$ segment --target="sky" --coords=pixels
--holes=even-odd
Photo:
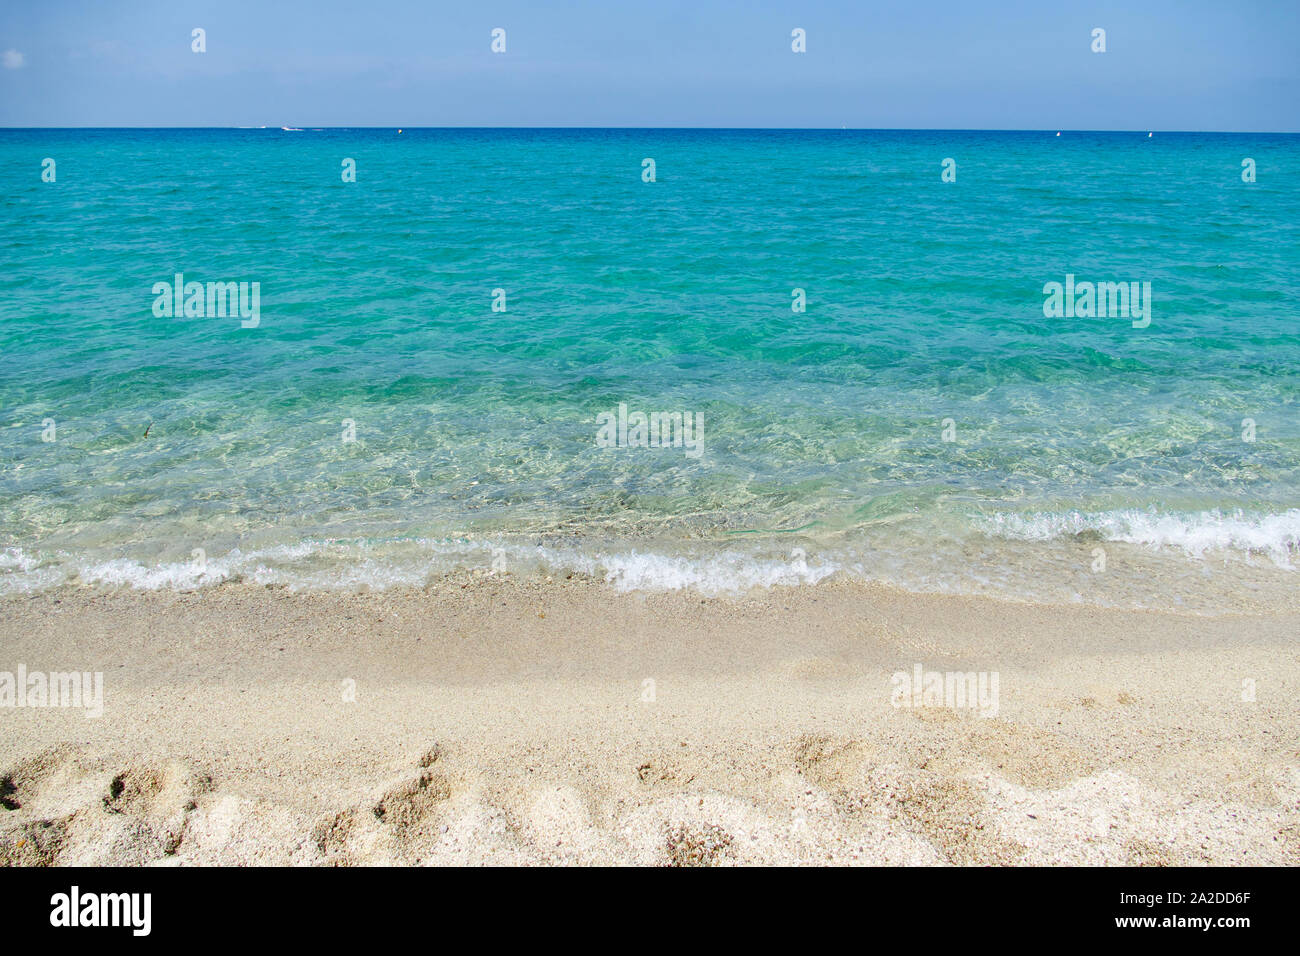
[[[821,2],[694,0],[524,0],[520,2],[388,0],[0,0],[0,126],[551,126],[1300,131],[1300,0],[951,0],[825,0]],[[791,52],[791,31],[805,30],[806,53]],[[1106,53],[1092,52],[1094,28],[1105,29]],[[505,53],[491,51],[493,29],[505,29]],[[206,53],[191,50],[195,27],[206,32]]]

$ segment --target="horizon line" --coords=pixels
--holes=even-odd
[[[792,127],[770,126],[642,126],[635,125],[601,126],[451,125],[447,126],[335,125],[289,127],[277,125],[142,126],[119,125],[101,126],[82,125],[70,126],[14,126],[0,125],[0,131],[117,130],[278,130],[282,131],[369,130],[488,130],[555,131],[564,130],[587,131],[632,130],[746,132],[917,132],[1096,133],[1139,133],[1245,135],[1300,135],[1300,130],[1231,130],[1143,128],[989,127],[824,127],[820,126]]]

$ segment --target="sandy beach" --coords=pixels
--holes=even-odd
[[[420,588],[369,593],[304,593],[237,583],[187,593],[63,588],[0,603],[0,672],[102,672],[104,708],[0,707],[0,861],[11,864],[652,864],[1274,864],[1300,864],[1300,663],[1293,648],[1300,612],[1211,617],[919,595],[846,581],[754,592],[745,598],[704,598],[695,592],[619,593],[601,582],[472,574]],[[901,693],[894,674],[912,674],[921,671],[995,676],[994,708]]]

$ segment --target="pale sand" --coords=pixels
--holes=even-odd
[[[72,710],[0,708],[0,860],[19,863],[238,864],[489,863],[1300,864],[1300,614],[1213,618],[914,595],[842,582],[707,601],[694,593],[619,595],[600,583],[470,577],[425,589],[354,595],[304,594],[234,584],[193,593],[64,590],[0,603],[0,669],[104,671],[106,712],[98,721]],[[936,670],[999,672],[1000,714],[990,719],[948,709],[892,707],[890,675],[919,663]],[[1256,702],[1242,701],[1244,679],[1256,680]],[[343,701],[343,680],[355,680],[356,702]],[[655,701],[642,701],[645,679],[655,681]]]

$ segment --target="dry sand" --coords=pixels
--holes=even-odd
[[[844,582],[710,600],[693,593],[617,594],[602,583],[466,577],[426,588],[366,594],[300,594],[239,584],[183,593],[69,589],[0,602],[0,671],[103,671],[105,712],[98,720],[72,709],[0,707],[0,861],[22,864],[683,864],[807,863],[964,864],[1300,864],[1300,614],[1204,617],[916,595]],[[944,706],[893,707],[890,675],[919,663],[930,670],[998,672],[1000,709],[994,718]]]

